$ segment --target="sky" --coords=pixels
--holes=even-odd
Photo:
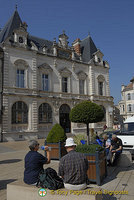
[[[110,66],[110,72],[109,70],[110,80],[110,95],[114,97],[115,105],[121,100],[121,84],[127,85],[130,81],[134,75],[134,61],[133,63],[134,55],[134,0],[0,0],[0,28],[2,28],[12,15],[15,9],[15,5],[17,4],[19,14],[22,20],[28,24],[28,32],[32,35],[49,40],[53,40],[56,36],[58,42],[58,37],[64,29],[69,37],[69,45],[71,46],[73,41],[77,38],[84,39],[89,32],[97,48],[98,48],[103,52],[104,56],[104,60],[107,60]]]

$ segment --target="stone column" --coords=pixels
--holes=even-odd
[[[38,74],[37,69],[37,63],[36,52],[33,52],[32,61],[32,75],[31,73],[32,77],[31,75],[32,79],[32,89],[37,90],[37,84],[38,86],[37,77],[37,72]]]
[[[9,129],[9,124],[11,124],[11,122],[9,120],[9,105],[8,96],[5,96],[4,94],[3,99],[3,133],[7,133]]]
[[[95,79],[94,75],[95,77],[94,73],[93,66],[89,66],[89,76],[90,82],[89,93],[90,95],[94,95],[95,93]]]
[[[110,96],[110,92],[109,81],[109,71],[107,71],[106,80],[106,96]]]
[[[33,99],[32,106],[32,127],[33,131],[37,131],[38,129],[38,109],[37,100],[35,99]]]

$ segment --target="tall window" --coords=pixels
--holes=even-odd
[[[21,101],[17,101],[19,102],[14,103],[12,107],[12,124],[27,124],[28,122],[28,109],[27,105],[23,102]]]
[[[18,69],[17,68],[17,73],[16,82],[16,86],[20,88],[24,88],[25,86],[24,82],[25,74],[24,70]]]
[[[132,94],[128,93],[128,100],[131,100],[131,95]]]
[[[123,104],[123,113],[125,110],[125,106]]]
[[[132,111],[132,107],[130,103],[128,106],[128,112],[131,112]]]
[[[98,82],[98,87],[99,95],[101,95],[102,97],[103,93],[103,82]]]
[[[67,86],[68,78],[66,77],[62,77],[62,92],[68,92],[68,86],[67,88],[68,84]]]
[[[41,104],[38,111],[39,119],[39,123],[52,123],[52,110],[50,105],[46,103],[42,103],[44,104]]]
[[[79,83],[79,92],[80,94],[84,94],[84,80],[81,80],[80,78]]]
[[[47,74],[42,74],[42,87],[43,91],[49,91],[49,75]]]

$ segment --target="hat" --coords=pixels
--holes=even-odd
[[[76,144],[74,142],[73,138],[70,138],[66,139],[66,142],[65,147],[76,146]]]

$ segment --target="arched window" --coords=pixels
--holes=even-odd
[[[40,105],[38,112],[39,119],[39,123],[52,123],[52,109],[50,105],[46,103],[44,103]]]
[[[21,101],[17,101],[19,102],[14,103],[12,107],[12,124],[27,124],[28,122],[28,109],[27,105],[23,102]]]
[[[60,124],[64,130],[66,132],[64,133],[69,133],[71,130],[71,123],[69,118],[70,108],[67,104],[62,104],[59,110],[59,118]]]

